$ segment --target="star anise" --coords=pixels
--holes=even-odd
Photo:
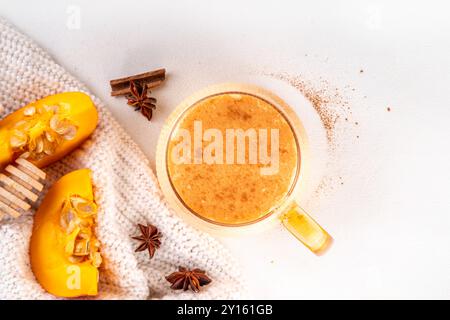
[[[185,291],[189,289],[189,288],[193,291],[197,293],[200,291],[200,287],[207,285],[212,281],[205,273],[205,271],[198,269],[189,270],[183,267],[179,267],[179,271],[173,273],[168,276],[166,276],[166,280],[171,283],[171,289],[177,290],[181,290],[181,289]]]
[[[161,243],[160,239],[162,236],[156,227],[148,223],[147,226],[140,224],[138,224],[141,234],[142,235],[131,238],[142,242],[137,248],[134,252],[140,252],[146,250],[149,252],[150,258],[153,258],[156,250],[160,247]]]
[[[156,107],[156,99],[149,96],[150,92],[145,84],[140,82],[130,81],[130,94],[126,96],[128,100],[127,104],[131,106],[135,107],[135,111],[140,111],[149,121],[152,119],[153,111]]]

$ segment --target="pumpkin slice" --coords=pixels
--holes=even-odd
[[[98,294],[98,281],[99,273],[98,268],[102,262],[100,252],[100,244],[95,235],[95,230],[97,219],[97,205],[95,204],[90,169],[83,169],[69,173],[56,182],[49,191],[35,215],[30,247],[30,254],[31,266],[37,280],[45,290],[56,296],[67,297],[93,296]]]
[[[44,167],[60,159],[80,145],[95,130],[98,120],[97,110],[88,95],[80,92],[67,92],[47,97],[29,104],[4,118],[0,123],[0,171],[19,156],[26,158],[40,168]]]

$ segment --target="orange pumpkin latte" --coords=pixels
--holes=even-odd
[[[289,123],[279,110],[263,99],[249,94],[239,93],[221,93],[203,99],[185,111],[173,129],[167,150],[167,164],[170,181],[180,200],[196,215],[211,222],[227,225],[240,225],[255,222],[265,217],[281,204],[292,188],[299,170],[300,154],[295,136]]]

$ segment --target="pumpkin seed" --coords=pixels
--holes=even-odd
[[[28,138],[26,134],[21,131],[17,130],[14,130],[12,135],[10,139],[10,144],[12,148],[20,148],[26,145]]]
[[[27,108],[24,111],[24,115],[27,116],[33,116],[36,112],[36,108],[33,106],[31,106]]]

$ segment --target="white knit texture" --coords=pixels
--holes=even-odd
[[[69,91],[82,91],[90,94],[98,109],[100,117],[99,125],[92,137],[73,153],[46,169],[48,176],[47,187],[63,175],[79,168],[89,168],[93,171],[96,190],[96,200],[100,207],[97,233],[102,244],[102,255],[104,259],[104,266],[101,271],[98,299],[227,299],[241,298],[244,291],[238,266],[227,250],[211,237],[190,227],[168,208],[162,197],[155,177],[145,156],[110,114],[100,100],[88,92],[87,88],[58,65],[41,49],[25,36],[16,31],[12,26],[0,19],[0,107],[0,118],[13,111],[33,101],[52,94]],[[0,224],[0,299],[55,299],[40,287],[31,271],[28,252],[34,212],[30,211],[18,219],[4,219]],[[190,268],[197,267],[205,270],[214,281],[199,293],[172,291],[164,277],[181,265]],[[157,251],[154,258],[150,260],[147,252],[134,253],[137,243],[130,237],[138,234],[137,223],[157,225],[163,235],[161,248]]]

